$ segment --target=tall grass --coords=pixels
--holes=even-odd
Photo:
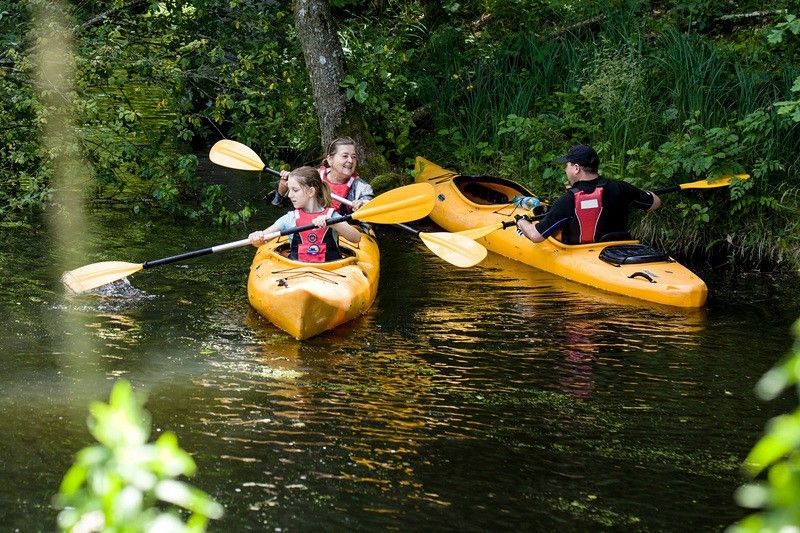
[[[730,106],[735,100],[732,96],[735,92],[735,78],[731,77],[732,65],[706,41],[690,34],[681,33],[673,28],[662,33],[654,48],[652,60],[653,75],[658,77],[658,82],[653,85],[652,98],[657,101],[660,95],[669,97],[664,102],[674,106],[679,120],[683,121],[694,116],[699,116],[702,124],[709,127],[724,123],[729,118]]]
[[[514,177],[546,196],[558,193],[563,176],[552,160],[573,142],[591,142],[601,152],[604,176],[624,178],[643,186],[662,186],[669,180],[687,181],[743,168],[753,175],[752,186],[741,199],[727,198],[723,191],[676,201],[664,216],[647,216],[639,226],[639,235],[686,256],[736,258],[749,265],[770,261],[800,264],[800,238],[791,234],[797,230],[798,187],[795,175],[800,173],[800,123],[793,126],[775,115],[774,102],[798,98],[790,90],[800,68],[792,63],[764,64],[755,53],[741,54],[735,46],[697,34],[683,33],[667,25],[644,28],[645,23],[630,13],[610,13],[601,24],[572,33],[542,36],[527,31],[488,46],[472,46],[467,35],[453,30],[436,34],[421,55],[423,65],[438,80],[420,92],[420,100],[433,102],[431,120],[438,133],[434,142],[425,142],[429,155],[464,172],[501,173]],[[783,190],[776,185],[788,181]]]

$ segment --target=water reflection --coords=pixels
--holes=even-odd
[[[480,267],[462,271],[446,264],[406,234],[387,228],[380,233],[384,261],[378,299],[366,316],[306,342],[295,341],[250,310],[244,286],[253,251],[233,252],[130,277],[133,284],[106,293],[65,298],[47,281],[58,277],[41,266],[48,252],[45,236],[31,243],[26,232],[8,245],[19,253],[0,257],[0,268],[13,282],[0,300],[9,331],[1,342],[7,369],[2,376],[5,432],[21,437],[4,442],[1,456],[14,458],[1,474],[25,489],[25,502],[10,493],[0,499],[0,509],[12,528],[45,530],[52,527],[52,514],[45,508],[73,452],[90,442],[84,421],[88,401],[104,398],[115,376],[124,375],[147,394],[157,432],[175,429],[183,447],[193,453],[201,473],[192,481],[225,503],[227,513],[220,526],[225,529],[372,530],[412,524],[421,528],[491,530],[532,528],[669,530],[678,520],[689,529],[718,529],[740,515],[729,497],[739,481],[738,463],[770,414],[752,398],[751,385],[785,347],[789,307],[721,305],[692,313],[591,290],[492,254]],[[162,223],[156,231],[122,223],[125,213],[95,215],[88,238],[99,251],[89,260],[158,257],[210,243],[234,240],[237,231]],[[56,310],[70,313],[92,346],[83,352],[60,340],[73,332],[62,320],[45,320]]]

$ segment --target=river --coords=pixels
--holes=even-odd
[[[65,258],[44,226],[2,229],[0,308],[3,312],[2,363],[0,521],[6,531],[54,530],[57,512],[50,503],[76,451],[93,442],[85,424],[90,401],[106,399],[115,379],[125,378],[147,395],[155,435],[172,429],[200,468],[191,482],[224,504],[225,516],[210,526],[215,531],[408,530],[624,530],[661,531],[719,530],[747,514],[733,502],[733,491],[744,481],[739,466],[771,417],[794,408],[793,396],[764,404],[753,393],[754,382],[791,347],[790,326],[800,315],[797,286],[762,274],[733,277],[726,272],[703,272],[712,294],[704,310],[688,311],[642,303],[587,289],[492,254],[478,267],[461,271],[434,256],[414,237],[392,228],[379,228],[383,267],[378,298],[365,317],[305,342],[294,341],[260,317],[248,306],[245,285],[253,248],[235,250],[134,274],[129,289],[111,294],[65,296],[58,280]],[[104,260],[140,262],[242,238],[255,227],[224,229],[205,224],[152,219],[109,207],[87,213],[82,235],[87,243],[83,264]],[[264,208],[258,218],[262,225],[278,216],[280,211]]]

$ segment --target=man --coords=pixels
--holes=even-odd
[[[647,210],[654,210],[660,208],[661,202],[657,195],[649,191],[643,191],[625,182],[603,178],[598,173],[600,160],[594,149],[588,145],[582,144],[571,147],[567,154],[556,160],[565,165],[565,172],[570,185],[569,190],[551,205],[544,217],[537,223],[521,218],[517,222],[517,228],[522,234],[535,243],[541,242],[558,230],[562,230],[561,241],[567,244],[580,244],[628,238],[628,218],[631,207]]]

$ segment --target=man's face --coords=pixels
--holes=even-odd
[[[567,162],[564,168],[565,173],[570,184],[574,184],[577,180],[578,175],[580,171],[580,167],[577,163]]]

